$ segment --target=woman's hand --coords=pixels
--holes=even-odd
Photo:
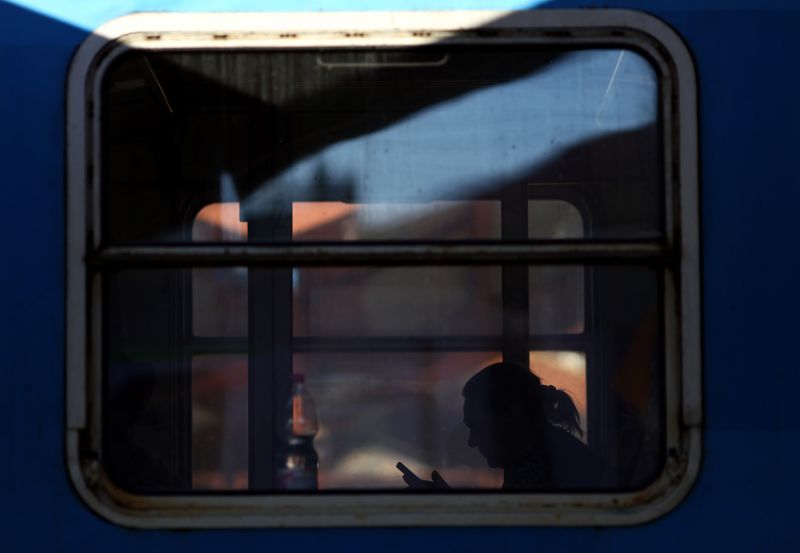
[[[438,472],[439,471],[434,470],[431,475],[432,480],[423,480],[401,462],[398,462],[396,466],[403,474],[403,479],[410,489],[450,489],[450,487]]]

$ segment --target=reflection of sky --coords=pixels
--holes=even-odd
[[[322,173],[330,189],[342,187],[341,194],[355,202],[379,202],[395,197],[400,190],[404,201],[425,201],[444,196],[463,198],[475,197],[506,180],[527,172],[576,143],[606,134],[644,126],[655,121],[656,114],[657,82],[655,73],[645,60],[632,52],[615,50],[594,50],[574,53],[538,72],[510,82],[476,91],[419,112],[389,127],[334,144],[300,161],[267,182],[245,201],[245,210],[264,213],[278,195],[295,195],[311,189]]]

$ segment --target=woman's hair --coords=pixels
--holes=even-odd
[[[500,362],[486,367],[471,378],[465,385],[462,393],[464,397],[481,401],[492,413],[502,414],[514,408],[527,410],[528,405],[533,423],[547,423],[561,427],[570,432],[579,436],[583,435],[580,423],[580,416],[571,397],[564,391],[548,385],[542,385],[539,377],[533,373],[514,363]]]

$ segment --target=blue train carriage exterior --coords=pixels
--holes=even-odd
[[[794,257],[783,245],[791,230],[800,73],[791,69],[792,40],[800,15],[791,2],[618,2],[593,6],[582,2],[378,2],[321,2],[308,6],[221,1],[67,5],[29,0],[2,4],[3,134],[9,211],[3,220],[10,261],[3,290],[7,358],[0,416],[4,545],[9,551],[45,550],[277,548],[498,549],[718,548],[795,550],[799,544],[790,522],[795,491],[794,363],[779,345],[792,331]],[[368,452],[366,469],[356,458],[338,458],[329,435],[354,430],[340,394],[363,384],[368,395],[355,396],[356,415],[370,400],[372,436],[400,424],[380,409],[403,404],[434,396],[419,408],[432,429],[461,414],[461,385],[480,365],[511,359],[570,392],[583,425],[574,432],[609,464],[609,479],[498,491],[503,476],[456,454],[457,431],[422,431],[422,450],[396,439]],[[320,494],[282,492],[272,435],[285,417],[281,392],[299,369],[306,373],[321,415],[316,447],[338,470],[320,466]],[[325,122],[293,122],[291,147],[282,147],[280,100],[266,110],[247,74],[260,63],[246,52],[287,43],[306,54],[262,66],[280,84],[287,74],[304,86]],[[189,151],[158,161],[203,192],[195,203],[147,186],[149,158],[123,153],[134,134],[145,133],[156,151],[172,139]],[[357,76],[344,94],[317,94],[303,66],[325,73],[400,70],[426,84],[406,106],[398,89]],[[408,493],[373,465],[392,462],[397,451],[443,473],[458,490]],[[439,121],[454,121],[489,105],[493,115],[449,137],[456,166],[443,168],[416,140],[395,142],[386,130],[435,138]],[[556,105],[514,122],[514,105],[540,90],[555,90],[563,105],[601,99],[584,123],[559,125],[548,120]],[[423,302],[383,295],[373,324],[370,303],[347,291],[367,265],[399,275],[378,285],[414,286]],[[382,312],[425,312],[438,295],[453,332],[443,334],[419,318],[420,337],[383,321]],[[421,175],[446,187],[452,170],[464,183],[468,174],[497,181],[496,189],[462,188],[403,197],[401,180]],[[469,85],[423,77],[454,60],[450,52],[467,52],[477,69]],[[193,103],[197,114],[178,138],[160,134],[177,98]],[[497,165],[475,161],[515,131],[539,157],[529,160],[500,148]],[[357,317],[339,316],[334,324],[302,315],[337,293]],[[391,171],[361,174],[395,183],[387,190],[370,189],[351,174],[379,157]],[[225,390],[227,430],[194,431],[213,419],[216,389]],[[368,380],[378,359],[396,375],[377,400]],[[386,107],[378,117],[340,107],[361,94]],[[535,162],[519,197],[506,194],[516,186],[515,160]],[[211,290],[227,308],[198,319],[202,296]],[[380,229],[373,223],[398,213],[417,222]],[[325,388],[322,368],[334,367],[345,386]],[[240,152],[270,151],[263,166],[239,160]],[[170,379],[124,379],[164,366]],[[220,457],[206,455],[220,435],[233,446]],[[448,288],[447,274],[457,274],[470,302]],[[252,131],[266,124],[280,129],[264,144]],[[402,166],[370,146],[397,147]],[[532,120],[554,130],[527,139]],[[230,310],[245,314],[221,326],[213,319]],[[557,304],[543,320],[535,314],[553,296]],[[148,417],[155,422],[137,434],[130,428]],[[480,311],[446,310],[449,300]],[[312,183],[286,204],[286,192]],[[218,156],[215,137],[232,146]],[[281,299],[306,293],[301,303]]]

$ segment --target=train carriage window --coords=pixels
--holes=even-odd
[[[322,524],[467,524],[636,522],[664,512],[689,488],[698,460],[698,329],[691,83],[687,54],[673,34],[654,19],[627,12],[601,11],[585,20],[561,11],[555,27],[531,14],[463,14],[426,32],[414,14],[372,20],[373,34],[351,29],[340,16],[319,16],[311,27],[341,33],[280,32],[274,21],[243,35],[218,31],[237,19],[197,19],[206,34],[169,33],[171,18],[157,18],[159,33],[148,32],[149,18],[133,18],[141,28],[109,42],[75,79],[88,78],[88,94],[71,87],[71,129],[85,129],[73,152],[92,166],[70,162],[70,311],[77,324],[69,331],[69,458],[76,486],[104,516],[125,524],[162,526]],[[629,17],[647,30],[630,30]]]

